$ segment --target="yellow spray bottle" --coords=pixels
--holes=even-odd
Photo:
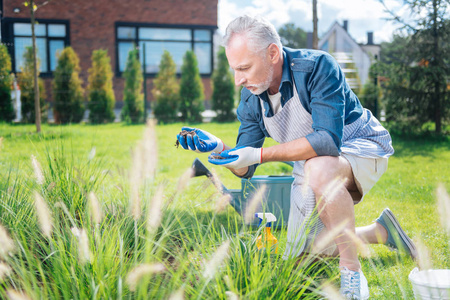
[[[259,250],[267,248],[271,248],[271,253],[275,253],[276,254],[278,250],[278,241],[276,237],[271,233],[271,224],[277,220],[275,216],[271,213],[256,213],[255,216],[260,219],[260,224],[265,218],[266,222],[266,225],[264,229],[264,232],[257,238],[256,243],[257,247]]]

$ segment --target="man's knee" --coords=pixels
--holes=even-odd
[[[307,179],[309,185],[315,193],[320,192],[325,188],[328,183],[337,177],[336,172],[336,166],[338,162],[338,158],[330,156],[321,156],[310,159],[305,162],[305,175]]]
[[[345,158],[329,156],[320,156],[307,160],[305,164],[305,176],[309,185],[316,195],[322,195],[336,180],[340,178],[346,187],[350,186],[354,180],[351,166]]]

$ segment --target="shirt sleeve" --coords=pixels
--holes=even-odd
[[[251,107],[248,101],[241,100],[237,110],[237,117],[241,124],[240,126],[236,144],[236,147],[242,147],[240,146],[259,148],[263,146],[265,138],[265,135],[262,130],[259,124],[257,108]],[[258,165],[256,164],[248,167],[248,171],[245,175],[237,177],[249,178],[252,177]]]
[[[343,73],[339,66],[333,57],[328,54],[324,54],[317,60],[307,84],[311,97],[311,110],[314,132],[305,136],[318,156],[339,156],[344,125],[345,115],[345,97],[347,84]]]

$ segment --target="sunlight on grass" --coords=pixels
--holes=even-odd
[[[224,168],[214,167],[207,163],[207,154],[192,153],[175,147],[176,134],[180,131],[181,124],[151,127],[116,124],[93,126],[86,125],[54,126],[45,125],[41,136],[34,135],[34,126],[14,126],[1,124],[0,129],[1,145],[0,158],[0,297],[28,297],[32,299],[242,299],[317,299],[324,290],[329,296],[336,292],[338,277],[337,260],[312,258],[281,260],[286,241],[286,229],[273,230],[281,246],[277,255],[258,250],[255,243],[261,229],[246,226],[242,217],[231,208],[219,189],[205,177],[192,178],[189,168],[196,156],[211,169],[228,189],[241,189],[241,180]],[[450,149],[448,139],[412,141],[395,137],[394,144],[397,152],[389,161],[389,169],[361,204],[355,207],[357,225],[367,225],[375,220],[384,207],[390,207],[407,233],[422,245],[429,254],[428,264],[435,268],[450,268],[449,253],[449,238],[441,225],[436,203],[438,199],[447,199],[450,188]],[[416,264],[410,258],[390,251],[385,246],[370,246],[361,258],[363,271],[368,279],[372,299],[410,299],[414,296],[407,276]],[[227,145],[234,146],[239,123],[218,124],[210,123],[201,126],[223,139]],[[280,162],[260,165],[256,174],[274,175],[291,174],[292,168]],[[276,144],[271,140],[267,140],[266,146]],[[435,191],[440,183],[439,195]]]

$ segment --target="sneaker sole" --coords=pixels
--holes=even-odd
[[[417,251],[415,246],[413,242],[406,234],[401,227],[395,216],[393,214],[390,209],[386,209],[385,211],[387,216],[399,234],[401,239],[405,243],[409,250],[413,259],[417,259]]]

